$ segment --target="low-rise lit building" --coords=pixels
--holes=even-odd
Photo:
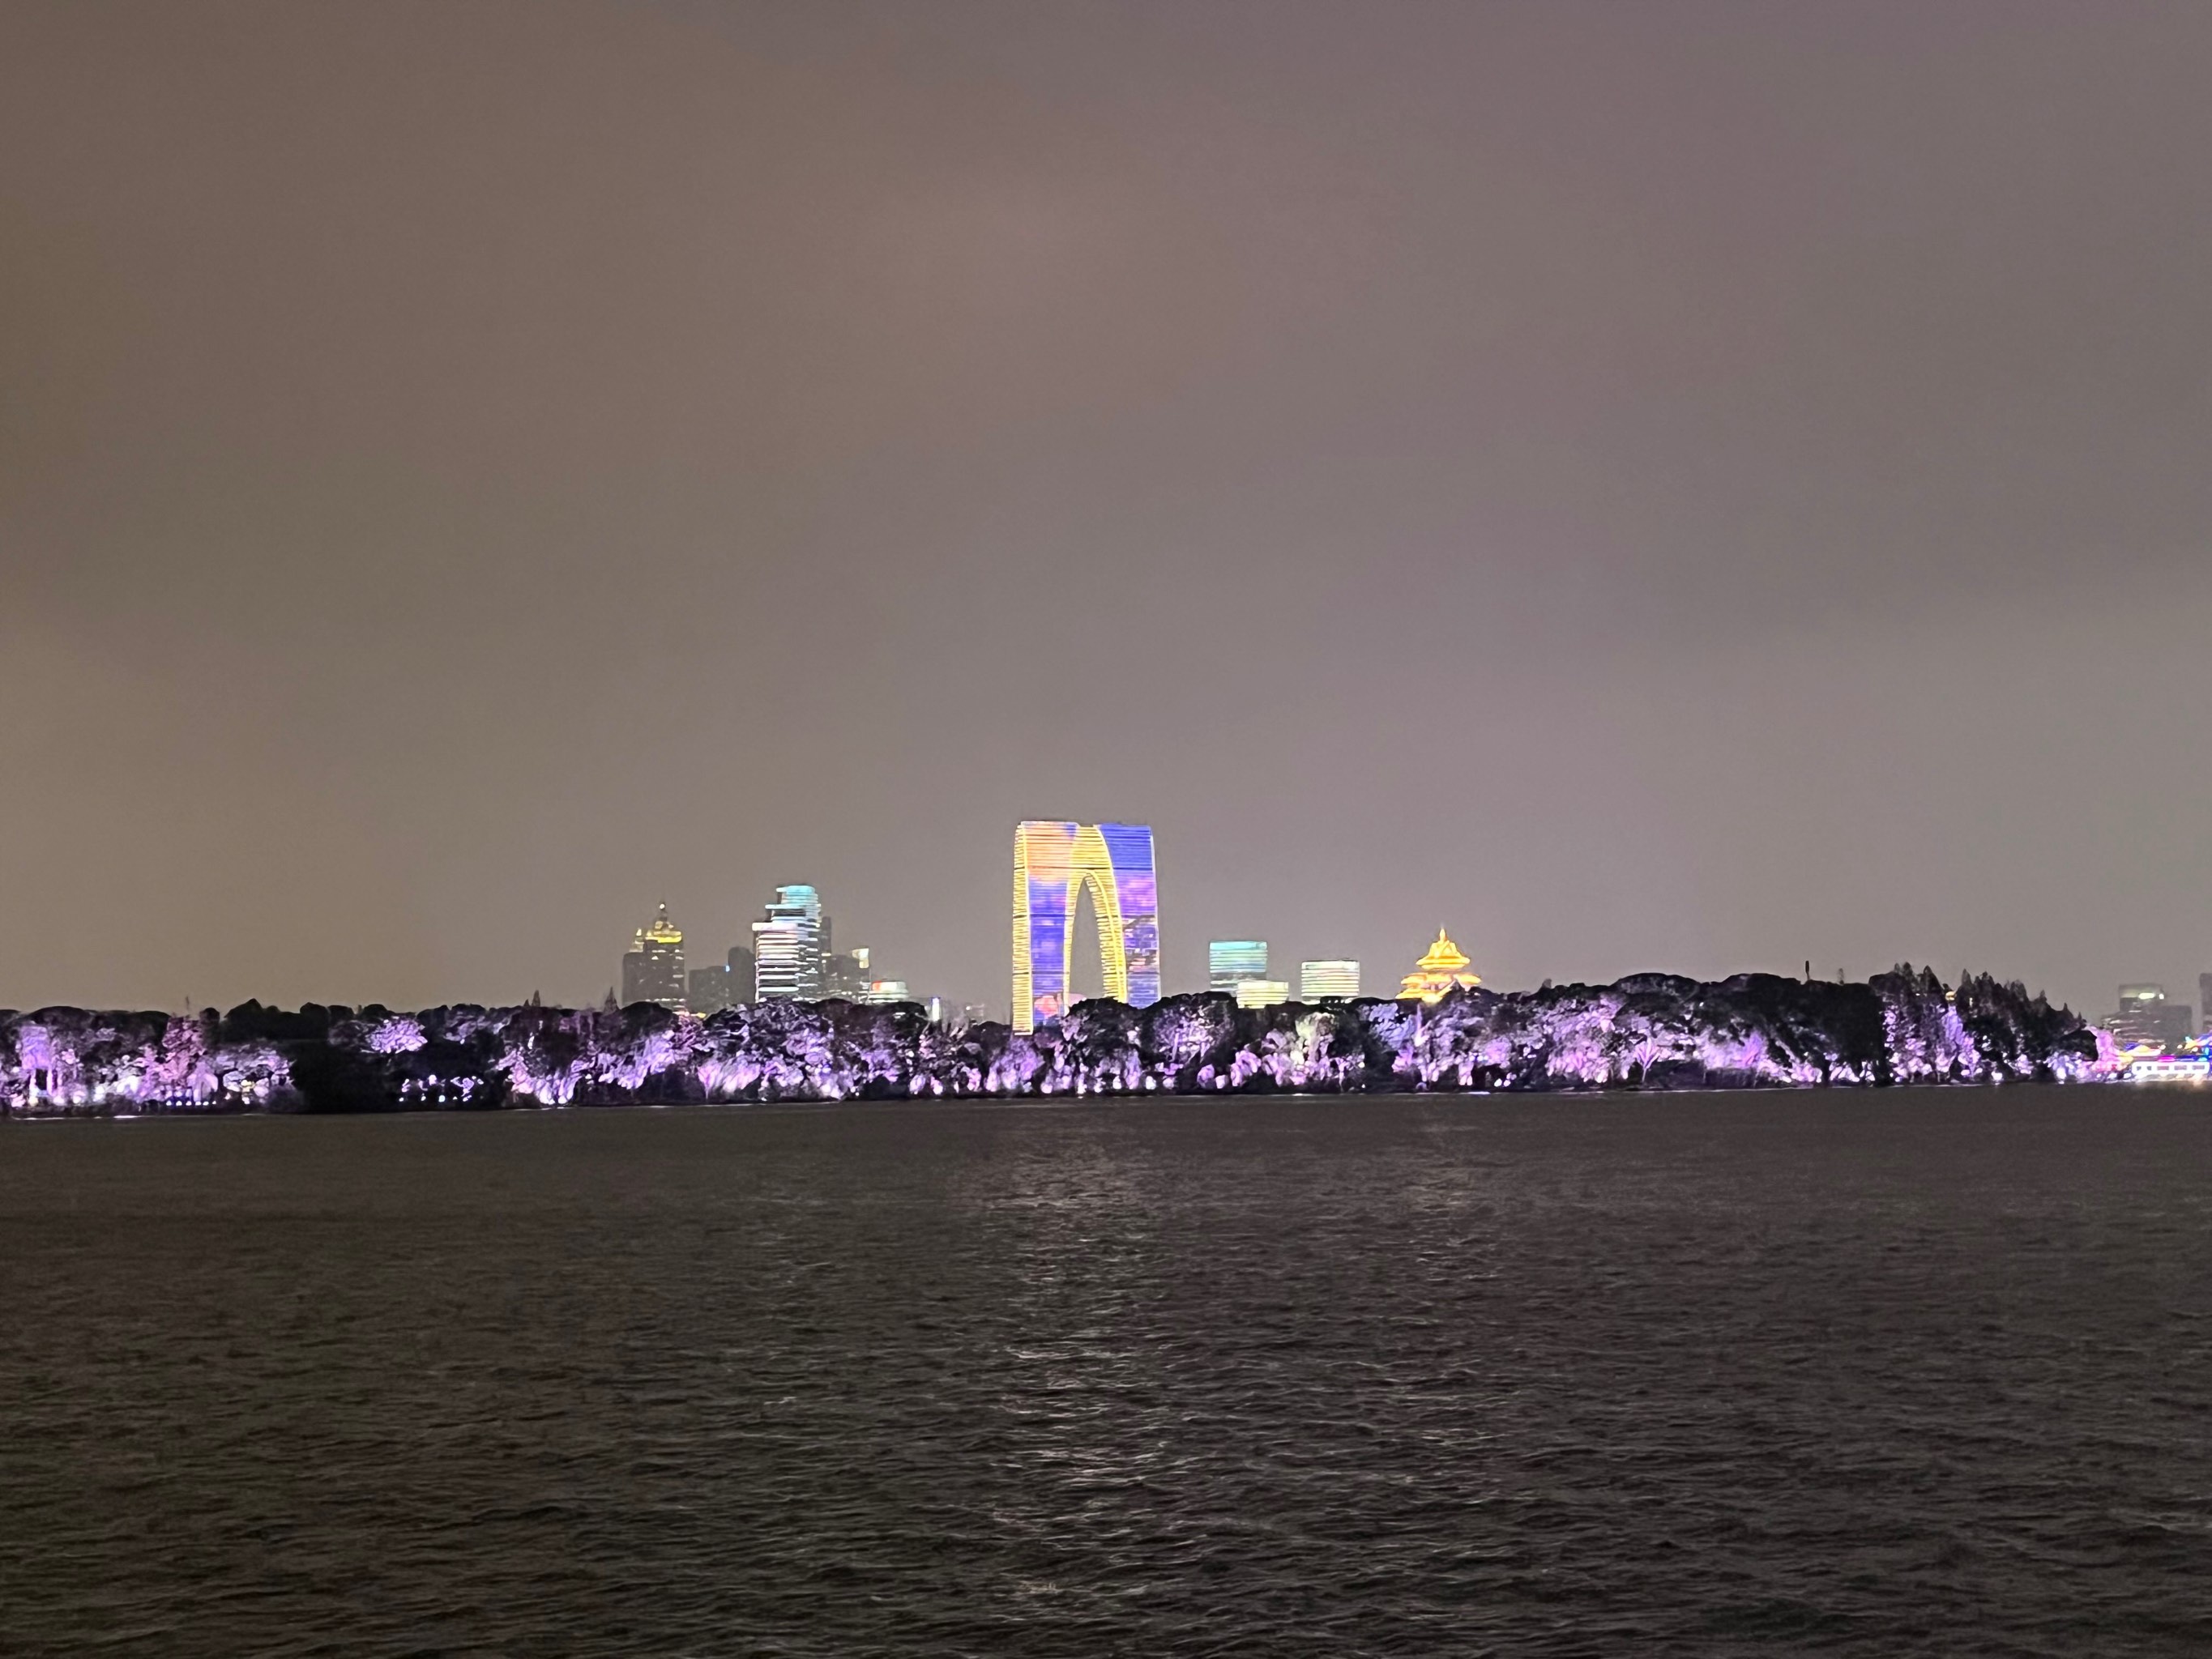
[[[1360,994],[1360,964],[1357,960],[1331,959],[1301,963],[1299,992],[1301,1001],[1346,1000],[1358,998]]]
[[[2160,1053],[2172,1054],[2182,1048],[2190,1036],[2192,1010],[2190,1005],[2168,1002],[2163,985],[2142,983],[2120,986],[2118,1011],[2106,1023],[2118,1046],[2124,1048],[2154,1043]]]
[[[1285,981],[1250,977],[1236,982],[1235,993],[1238,1006],[1251,1009],[1270,1007],[1290,1000],[1290,987]]]
[[[1455,988],[1475,988],[1482,984],[1480,976],[1466,971],[1471,962],[1441,927],[1436,940],[1420,959],[1413,971],[1402,978],[1399,999],[1418,998],[1425,1004],[1434,1004]]]
[[[2202,1085],[2212,1080],[2212,1060],[2201,1056],[2179,1058],[2160,1056],[2136,1059],[2128,1064],[2124,1075],[2130,1082]]]
[[[1216,940],[1208,944],[1208,990],[1236,996],[1239,985],[1249,981],[1266,981],[1268,970],[1268,944],[1262,940]]]

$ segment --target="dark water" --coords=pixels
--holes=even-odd
[[[2212,1101],[2186,1093],[2027,1091],[1607,1101],[1178,1103],[1098,1109],[840,1109],[0,1127],[0,1653],[599,1655],[2203,1654],[2212,1651]]]

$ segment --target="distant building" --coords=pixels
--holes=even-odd
[[[1299,990],[1300,1000],[1310,1003],[1322,1000],[1354,999],[1360,995],[1360,964],[1356,960],[1332,959],[1301,963]]]
[[[2202,1017],[2200,1026],[2212,1026],[2212,973],[2200,974],[2198,983],[2199,995],[2197,1008]]]
[[[824,960],[823,996],[855,1001],[866,1001],[866,993],[872,978],[872,950],[868,947],[856,947],[852,952],[828,954]]]
[[[1237,994],[1238,986],[1244,981],[1267,979],[1268,965],[1268,944],[1262,940],[1224,940],[1208,943],[1208,989],[1212,992]]]
[[[1402,977],[1399,999],[1418,998],[1425,1004],[1435,1004],[1454,988],[1473,988],[1480,986],[1480,976],[1466,972],[1471,960],[1453,942],[1441,927],[1437,938],[1417,964],[1413,972]]]
[[[735,1006],[751,1001],[756,994],[755,958],[752,951],[741,945],[733,945],[726,954],[729,1006]]]
[[[2163,985],[2143,983],[2119,987],[2119,1008],[2106,1024],[2118,1045],[2124,1048],[2154,1043],[2162,1053],[2174,1053],[2186,1042],[2191,1032],[2192,1010],[2190,1005],[2167,1002]]]
[[[732,981],[727,965],[717,964],[690,970],[687,978],[687,1007],[691,1013],[702,1017],[718,1012],[729,1006],[731,1000]]]
[[[2124,1074],[2128,1081],[2140,1083],[2180,1083],[2201,1085],[2212,1081],[2212,1061],[2201,1057],[2177,1058],[2139,1058],[2128,1065]]]
[[[750,924],[754,944],[756,1000],[763,1001],[782,1000],[819,1000],[824,994],[824,950],[827,929],[818,892],[810,884],[780,885],[775,897],[765,908],[764,918]]]
[[[686,987],[683,932],[673,925],[664,901],[652,921],[636,931],[633,945],[622,959],[622,1004],[653,1003],[677,1012],[685,1007]]]
[[[960,1007],[957,1018],[960,1024],[964,1026],[983,1024],[991,1021],[992,1011],[989,1005],[981,1003],[963,1003]]]
[[[902,980],[879,980],[868,982],[855,1000],[866,1004],[875,1006],[887,1006],[911,1000],[908,983]]]
[[[1238,1006],[1243,1008],[1265,1008],[1290,1001],[1290,987],[1286,981],[1254,978],[1241,980],[1236,983],[1235,994]]]

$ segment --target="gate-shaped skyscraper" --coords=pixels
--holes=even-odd
[[[1066,1010],[1070,939],[1079,893],[1088,888],[1096,915],[1105,994],[1134,1006],[1149,1006],[1160,998],[1157,886],[1152,832],[1147,825],[1025,820],[1018,827],[1015,853],[1012,944],[1014,1028],[1025,1032]]]

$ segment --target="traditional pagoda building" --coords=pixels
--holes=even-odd
[[[1441,927],[1436,940],[1420,959],[1414,971],[1402,977],[1399,1000],[1417,998],[1425,1004],[1434,1005],[1455,988],[1474,988],[1481,984],[1480,976],[1465,972],[1471,962]]]

